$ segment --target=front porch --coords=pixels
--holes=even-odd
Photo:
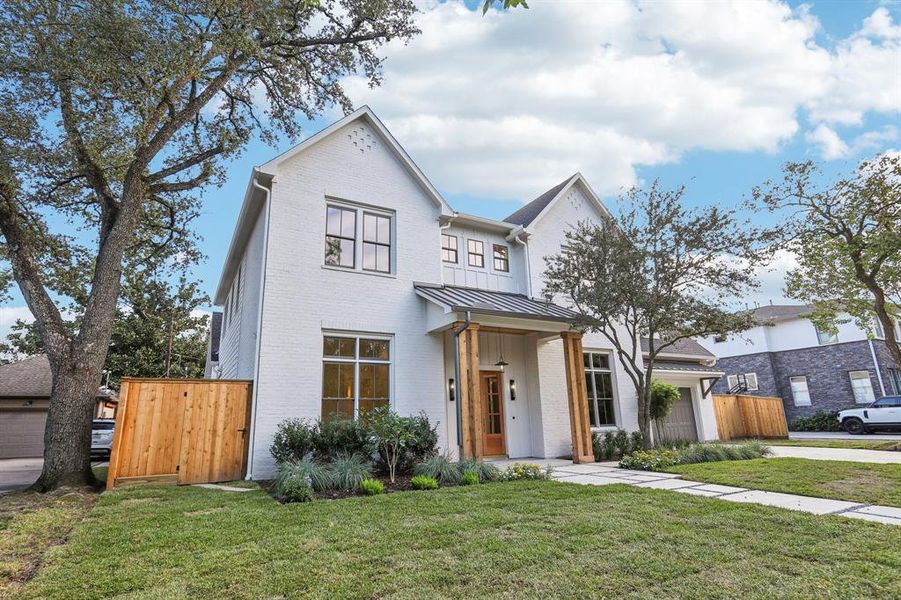
[[[447,437],[453,453],[464,458],[519,458],[535,456],[548,460],[566,457],[565,462],[580,464],[594,461],[584,370],[581,333],[570,328],[575,313],[559,306],[534,300],[522,295],[447,286],[427,286],[419,284],[416,291],[428,301],[429,334],[443,337],[447,388]]]

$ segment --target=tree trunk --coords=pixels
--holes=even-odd
[[[653,448],[653,439],[651,430],[652,422],[650,415],[650,405],[649,388],[643,386],[641,390],[637,390],[638,406],[638,417],[639,429],[642,435],[642,446],[645,451]]]
[[[38,480],[33,484],[32,489],[43,492],[63,486],[99,486],[91,468],[91,429],[102,364],[85,366],[83,360],[70,360],[54,369],[54,379],[44,437],[44,460],[42,472]]]

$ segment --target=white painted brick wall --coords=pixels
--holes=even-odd
[[[437,207],[378,138],[372,150],[353,145],[348,136],[365,125],[358,120],[282,164],[273,183],[269,248],[254,444],[252,450],[252,476],[258,478],[271,476],[275,464],[267,451],[277,424],[289,416],[315,418],[321,415],[322,335],[323,328],[390,334],[395,335],[392,395],[395,409],[404,415],[424,410],[431,420],[445,422],[443,353],[441,337],[426,334],[425,303],[413,290],[413,281],[436,282],[442,281]],[[396,277],[339,271],[323,267],[326,196],[396,210]],[[447,447],[446,427],[440,427],[440,446]]]

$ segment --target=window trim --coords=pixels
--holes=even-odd
[[[457,235],[445,233],[441,233],[442,262],[450,264],[459,264],[459,240]],[[445,246],[445,239],[454,239],[454,247]],[[446,252],[453,252],[454,260],[448,260],[444,258]]]
[[[323,403],[325,399],[323,391],[326,364],[331,363],[354,364],[353,420],[357,420],[359,416],[360,390],[360,364],[388,364],[388,406],[393,408],[395,396],[395,340],[393,334],[346,331],[322,330],[321,335],[321,359],[319,401],[319,417],[323,418]],[[341,338],[354,340],[354,357],[339,357],[325,356],[324,351],[325,338]],[[389,343],[389,356],[388,360],[360,357],[360,339],[370,339],[386,341]]]
[[[790,390],[792,394],[793,405],[797,407],[803,407],[812,406],[812,399],[810,395],[809,383],[806,375],[796,375],[789,377]],[[807,402],[805,403],[799,404],[793,385],[793,379],[802,379],[804,384],[805,389],[807,396]]]
[[[732,375],[726,375],[726,379],[728,390],[735,388],[738,384],[738,377],[737,373]]]
[[[745,373],[745,379],[748,392],[749,391],[759,391],[759,383],[758,378],[756,372]],[[753,377],[754,381],[754,386],[752,387],[749,382],[749,377]]]
[[[878,399],[875,393],[875,391],[869,369],[848,370],[849,382],[851,387],[852,395],[855,404],[862,405],[868,405],[874,402]],[[866,399],[862,401],[858,399],[855,389],[854,382],[856,380],[864,380],[867,382],[870,393],[870,399]],[[855,377],[855,375],[860,375],[865,373],[865,377]]]
[[[393,226],[393,220],[391,216],[370,210],[360,210],[364,221],[361,225],[361,255],[365,249],[365,245],[368,244],[376,246],[387,247],[388,251],[388,271],[377,269],[378,257],[376,253],[376,268],[372,269],[366,268],[364,262],[362,255],[361,258],[361,269],[364,271],[385,274],[392,274],[393,253],[392,248],[393,236],[392,232]],[[388,220],[388,233],[389,239],[388,243],[368,241],[365,238],[365,222],[366,216],[372,216],[377,218],[383,218]]]
[[[468,266],[478,268],[485,268],[485,245],[483,240],[471,238],[467,238],[467,262]],[[470,243],[478,244],[481,251],[477,253],[472,251],[470,248]],[[479,256],[481,264],[474,264],[472,260],[472,256]]]
[[[509,246],[502,244],[492,244],[492,266],[495,272],[510,273],[510,257]],[[498,261],[503,261],[504,268],[497,268]],[[498,258],[498,250],[503,250],[503,257]]]
[[[612,351],[605,349],[599,349],[583,348],[582,377],[584,378],[586,373],[608,373],[610,377],[611,389],[611,404],[613,423],[609,424],[590,425],[590,429],[597,430],[614,429],[619,427],[620,418],[619,414],[618,389],[616,382],[616,378]],[[584,361],[584,356],[592,354],[601,354],[606,356],[608,360],[608,368],[596,368],[592,366],[585,366]],[[592,402],[590,390],[586,389],[586,399],[588,403]],[[595,415],[599,415],[596,393],[594,400],[595,406]],[[594,378],[592,377],[592,387],[595,386]],[[589,406],[589,425],[591,411]],[[591,365],[591,359],[588,364]]]
[[[325,200],[326,210],[326,219],[324,223],[323,240],[327,240],[330,237],[347,240],[351,239],[344,236],[335,236],[328,234],[328,208],[350,211],[355,213],[354,236],[353,266],[347,266],[328,264],[325,260],[325,253],[323,253],[322,268],[345,272],[351,272],[392,278],[396,277],[396,247],[397,243],[396,220],[396,211],[389,209],[372,205],[353,202],[327,196]],[[377,242],[365,242],[363,238],[364,232],[364,218],[366,214],[389,219],[389,244],[384,244]],[[363,268],[363,247],[364,243],[387,246],[389,254],[389,271]]]
[[[830,333],[825,331],[814,325],[815,331],[817,337],[818,345],[822,346],[835,344],[839,342],[838,336],[838,332]],[[822,340],[823,336],[829,336],[829,338],[825,341]]]
[[[357,241],[359,222],[359,212],[353,208],[341,205],[336,203],[326,202],[325,241],[327,246],[329,238],[353,242],[353,247],[351,265],[331,264],[327,262],[327,254],[323,254],[323,264],[328,267],[344,270],[356,270]],[[354,236],[350,238],[343,235],[333,235],[328,233],[328,213],[331,208],[341,211],[354,213]]]

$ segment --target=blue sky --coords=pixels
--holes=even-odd
[[[384,86],[372,91],[354,77],[345,86],[356,105],[369,104],[456,210],[500,219],[573,172],[580,170],[611,207],[619,190],[658,178],[669,186],[688,183],[688,203],[729,205],[742,199],[753,186],[778,175],[784,161],[812,159],[821,161],[827,176],[851,170],[861,158],[901,147],[899,116],[901,105],[901,5],[874,1],[670,3],[552,3],[535,0],[531,9],[481,15],[476,2],[422,3],[421,36],[408,47],[387,46]],[[293,145],[284,139],[274,148],[255,141],[228,166],[228,183],[204,193],[202,215],[194,222],[208,260],[195,271],[208,293],[213,295],[251,169]],[[0,334],[25,308],[17,292],[0,314]],[[781,273],[768,274],[759,301],[780,300]],[[335,109],[304,126],[306,137],[341,116]]]

